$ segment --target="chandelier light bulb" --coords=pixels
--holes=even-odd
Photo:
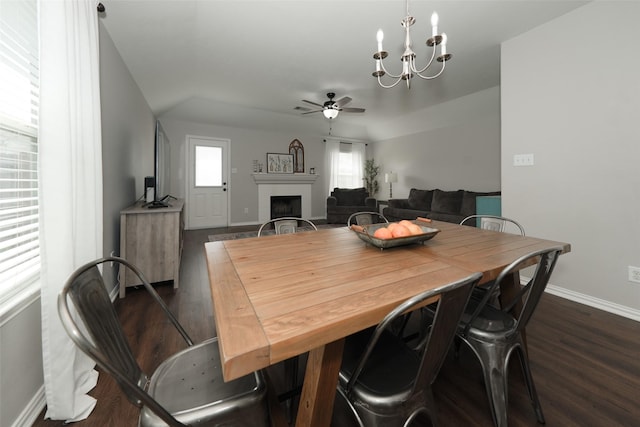
[[[382,51],[382,42],[384,38],[384,34],[381,28],[377,32],[376,36],[378,49],[378,53]]]
[[[447,38],[446,33],[442,33],[441,51],[441,55],[446,55],[446,50]]]
[[[437,30],[439,18],[437,13],[435,12],[434,11],[431,17],[432,33],[432,37],[435,37],[438,33],[438,28]]]

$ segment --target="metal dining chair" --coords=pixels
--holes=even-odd
[[[70,276],[58,297],[58,312],[64,328],[74,343],[105,372],[114,377],[120,388],[130,402],[141,408],[138,425],[143,427],[201,425],[270,426],[266,384],[262,374],[258,372],[227,382],[223,380],[218,340],[214,338],[195,344],[138,268],[122,258],[109,257],[92,261],[79,268]],[[183,338],[188,347],[163,361],[150,376],[141,369],[134,356],[110,299],[99,268],[103,263],[115,263],[121,268],[129,268],[138,278]],[[71,307],[79,316],[72,315]]]
[[[492,231],[505,232],[505,228],[509,224],[513,225],[519,231],[520,235],[525,236],[525,231],[523,226],[514,220],[506,217],[484,214],[480,214],[476,215],[471,215],[463,219],[460,223],[460,225],[464,225],[471,220],[476,220],[476,224],[479,220],[479,228]],[[492,287],[493,281],[482,285],[474,289],[473,298],[477,298],[482,299],[487,290]],[[500,289],[495,287],[493,289],[493,293],[490,298],[490,303],[496,306],[500,306]]]
[[[354,223],[361,226],[384,222],[385,223],[389,223],[388,219],[380,213],[371,211],[372,212],[357,212],[350,215],[347,221],[347,226],[350,227]]]
[[[479,220],[479,228],[489,230],[495,231],[504,232],[507,224],[513,224],[518,230],[521,235],[525,237],[525,231],[523,226],[516,221],[512,219],[505,217],[492,215],[482,214],[477,215],[472,215],[468,216],[461,221],[459,225],[465,225],[469,220],[474,219]]]
[[[482,273],[475,273],[463,279],[419,294],[398,305],[375,327],[346,337],[332,426],[353,425],[371,427],[408,425],[424,416],[428,416],[434,426],[438,421],[431,386],[435,380],[447,353],[472,289],[482,277]],[[426,344],[420,352],[416,352],[400,337],[392,331],[393,325],[409,311],[438,296],[434,319]]]
[[[502,282],[524,267],[536,264],[535,271],[532,277],[510,301],[502,301],[502,309],[497,308],[488,303],[491,293],[491,288],[482,300],[471,299],[462,317],[456,343],[456,353],[461,342],[466,343],[479,360],[483,371],[486,391],[488,396],[494,424],[499,427],[507,426],[507,391],[508,361],[515,350],[518,354],[529,395],[539,423],[545,423],[543,412],[538,398],[529,364],[528,353],[523,340],[523,332],[532,316],[545,289],[563,247],[555,247],[536,251],[519,258],[503,269],[491,287],[499,287]],[[521,304],[520,313],[513,313],[513,309]]]
[[[272,226],[275,231],[275,234],[288,234],[297,232],[301,226],[312,230],[317,231],[316,225],[311,221],[306,219],[295,217],[281,217],[267,221],[260,226],[257,236],[260,238],[267,227]]]

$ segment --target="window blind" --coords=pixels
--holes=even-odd
[[[24,289],[38,280],[40,267],[39,240],[38,152],[39,65],[38,60],[38,12],[36,0],[0,2],[0,308]]]

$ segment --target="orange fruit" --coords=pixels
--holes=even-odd
[[[408,228],[402,225],[398,224],[392,231],[392,235],[394,238],[401,237],[406,237],[411,235],[411,233]]]
[[[387,239],[392,238],[392,234],[390,230],[388,228],[382,227],[380,228],[379,228],[374,232],[373,237],[380,239]]]
[[[397,224],[402,225],[409,229],[410,227],[410,226],[414,225],[414,223],[408,220],[402,220]]]
[[[411,225],[407,227],[412,235],[416,235],[423,234],[423,230],[422,229],[419,225],[412,223],[411,224]]]

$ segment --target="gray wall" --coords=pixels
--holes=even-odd
[[[120,211],[130,205],[143,196],[144,177],[154,175],[154,152],[155,118],[141,92],[121,58],[108,34],[100,23],[100,53],[103,174],[103,196],[104,236],[103,247],[104,255],[108,256],[113,252],[120,254]],[[104,272],[107,283],[115,283],[111,269],[106,266]]]
[[[303,143],[305,154],[305,170],[314,167],[319,177],[312,186],[312,218],[326,218],[326,193],[324,187],[324,148],[323,137],[318,135],[303,135],[299,132],[278,132],[209,125],[172,119],[167,117],[159,117],[171,143],[172,170],[171,175],[172,179],[171,194],[180,198],[185,197],[186,186],[185,181],[185,144],[187,135],[230,139],[230,156],[231,168],[237,169],[237,173],[230,173],[229,180],[230,225],[251,224],[258,224],[258,188],[252,176],[253,170],[253,160],[258,160],[266,165],[266,153],[287,153],[290,142],[296,138]],[[244,208],[248,208],[249,214],[244,214]]]
[[[391,171],[398,173],[398,182],[393,185],[393,198],[407,198],[410,188],[454,190],[461,189],[477,191],[500,191],[500,107],[499,88],[495,87],[422,111],[417,119],[421,121],[424,130],[417,133],[392,138],[372,144],[372,155],[377,164],[381,166],[380,185],[381,191],[377,198],[386,199],[389,195],[389,184],[384,183],[384,173]]]
[[[640,38],[640,28],[637,23],[640,7],[638,2],[610,1],[591,3],[505,43],[502,48],[502,182],[504,214],[517,218],[531,235],[572,243],[572,252],[561,258],[552,278],[552,292],[640,320],[640,284],[627,281],[627,265],[640,266],[640,128],[637,121],[640,108],[640,57],[637,53],[637,42]],[[535,165],[530,167],[513,167],[513,154],[534,153]],[[596,37],[596,33],[606,33],[606,37]]]
[[[44,395],[42,359],[41,310],[39,293],[24,302],[21,306],[11,313],[3,315],[0,319],[0,426],[29,425],[35,415],[44,408]]]

